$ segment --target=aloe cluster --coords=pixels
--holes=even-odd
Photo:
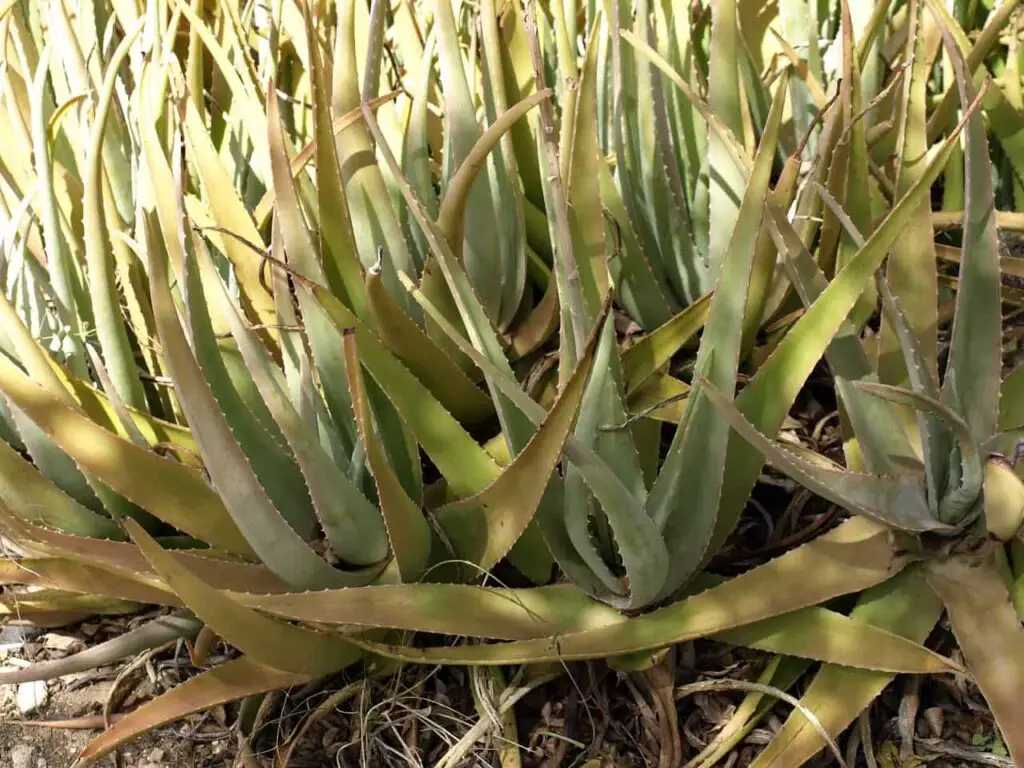
[[[1022,561],[1024,377],[1020,366],[1003,375],[1020,334],[1003,342],[1002,274],[1021,274],[1019,259],[1000,256],[997,228],[1022,203],[1021,87],[1017,3],[847,2],[712,3],[373,1],[11,0],[0,7],[0,200],[6,221],[0,257],[0,530],[15,552],[1,563],[0,611],[47,626],[161,605],[173,612],[86,654],[0,676],[0,682],[58,676],[185,637],[197,663],[217,637],[241,652],[122,719],[84,749],[82,763],[99,758],[138,733],[226,699],[244,698],[381,660],[487,666],[601,658],[630,669],[660,662],[659,649],[703,636],[776,654],[762,681],[784,689],[822,661],[802,699],[830,735],[839,734],[895,675],[961,670],[922,645],[944,612],[1017,760],[1024,760]],[[706,570],[738,523],[765,462],[851,514],[834,530],[728,581]],[[823,358],[835,384],[845,465],[777,437],[799,393]],[[800,765],[827,743],[797,709],[757,765]],[[766,713],[764,694],[754,692],[696,764],[711,765]],[[509,565],[525,587],[500,586]],[[831,601],[855,594],[849,615]],[[435,634],[474,641],[436,646]]]

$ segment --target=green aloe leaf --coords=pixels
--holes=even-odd
[[[140,21],[119,44],[109,64],[99,96],[83,179],[85,197],[83,201],[85,245],[85,253],[88,269],[88,283],[98,339],[116,388],[125,402],[139,408],[145,408],[145,398],[120,308],[114,274],[114,263],[107,244],[110,234],[105,226],[102,209],[102,160],[104,130],[108,111],[112,102],[118,70],[142,29]]]
[[[663,369],[682,348],[690,342],[703,327],[707,319],[711,303],[711,294],[706,294],[669,320],[622,351],[622,364],[625,379],[624,383],[627,394],[634,392],[659,371]]]
[[[999,429],[1006,430],[1024,426],[1024,362],[1009,373],[1003,381],[1001,387]]]
[[[995,432],[997,422],[1001,364],[1000,342],[1001,334],[999,247],[994,214],[994,200],[985,124],[980,112],[969,117],[964,133],[965,179],[965,203],[963,244],[961,254],[959,280],[948,363],[943,384],[943,399],[964,417],[976,441],[983,442]],[[928,2],[942,28],[947,52],[953,64],[962,103],[975,99],[976,91],[967,70],[971,63],[964,61],[949,26],[937,4]],[[1005,3],[1001,10],[1014,3]]]
[[[1020,686],[1024,683],[1024,658],[1020,655],[1024,644],[1024,630],[1012,605],[1007,585],[1000,571],[1005,565],[1005,555],[1002,548],[990,543],[976,558],[952,558],[932,564],[926,571],[928,583],[945,604],[951,625],[969,670],[976,681],[994,715],[1011,758],[1016,763],[1024,760],[1024,732],[1019,727],[1024,721],[1024,700],[1019,695]]]
[[[916,215],[908,224],[907,233],[892,250],[886,266],[886,275],[900,304],[904,308],[909,327],[920,346],[927,371],[934,381],[938,380],[937,353],[937,317],[938,295],[936,260],[929,201],[922,201]],[[912,61],[910,74],[903,84],[900,105],[903,115],[897,140],[901,153],[896,182],[896,195],[905,195],[926,166],[928,142],[926,138],[927,82],[929,74],[920,17],[924,2],[915,2],[908,6],[906,60]],[[901,345],[888,317],[883,315],[878,354],[879,379],[882,383],[898,385],[908,381],[906,364],[900,350]]]
[[[433,533],[423,513],[402,487],[383,450],[367,397],[366,387],[356,347],[356,336],[354,331],[344,333],[344,349],[349,391],[360,436],[377,489],[380,511],[387,529],[388,540],[402,582],[414,582],[423,574],[429,562]],[[358,534],[351,543],[358,546],[361,540]]]
[[[701,379],[702,389],[722,418],[762,454],[766,460],[807,488],[852,512],[898,529],[913,531],[936,531],[951,530],[949,526],[934,518],[926,500],[923,477],[905,475],[890,477],[859,474],[831,464],[822,456],[820,461],[809,461],[790,449],[764,436],[750,423],[733,403],[708,381]]]
[[[512,460],[510,464],[494,482],[478,494],[438,510],[436,517],[462,559],[467,559],[485,569],[490,569],[507,554],[529,524],[543,499],[551,477],[561,459],[565,444],[581,411],[595,363],[596,336],[588,346],[568,382],[560,390],[557,398],[532,439]]]
[[[852,620],[883,629],[917,642],[923,642],[934,627],[942,613],[942,603],[930,590],[920,570],[908,569],[888,581],[868,590],[862,595],[851,614]],[[826,665],[816,675],[800,701],[816,715],[829,734],[836,737],[872,702],[894,678],[890,673]],[[821,735],[801,713],[793,713],[753,764],[760,768],[802,765],[825,745]]]
[[[727,476],[724,472],[730,429],[712,404],[699,391],[689,397],[685,425],[680,423],[646,504],[646,511],[664,532],[666,544],[672,556],[670,573],[663,595],[676,589],[693,574],[703,559],[715,528],[723,484]],[[774,96],[771,111],[743,197],[736,226],[720,267],[720,275],[712,298],[695,365],[695,374],[707,379],[718,389],[731,395],[735,389],[743,331],[743,314],[747,301],[747,287],[754,259],[758,234],[769,183],[788,86],[784,76]]]
[[[160,339],[170,372],[176,383],[181,404],[203,456],[212,482],[229,514],[251,547],[270,568],[298,588],[318,588],[347,585],[348,579],[343,572],[333,568],[316,554],[285,520],[267,496],[235,438],[207,383],[182,331],[168,284],[166,264],[149,248],[149,265],[151,297]]]
[[[965,124],[963,119],[936,151],[924,174],[875,229],[863,248],[844,266],[817,300],[788,332],[737,399],[737,406],[749,422],[761,432],[775,435],[808,375],[823,355],[860,297],[865,283],[882,263],[888,251],[916,210],[916,206],[929,194],[931,185],[942,172]],[[725,473],[732,480],[723,493],[718,523],[709,551],[716,551],[732,530],[746,502],[762,463],[760,453],[737,436],[736,443],[731,440]],[[968,117],[980,107],[980,100],[976,99],[963,110]]]
[[[917,457],[903,428],[886,402],[867,396],[851,386],[851,381],[876,379],[874,368],[852,324],[847,321],[843,323],[826,351],[826,358],[835,377],[835,385],[851,423],[868,471],[878,475],[917,464]],[[828,282],[818,265],[781,209],[773,203],[768,204],[768,225],[771,236],[777,240],[779,251],[784,254],[784,265],[795,289],[805,307],[811,306],[828,286]]]
[[[120,494],[166,522],[199,539],[233,552],[251,554],[251,550],[226,512],[218,496],[195,471],[142,448],[100,427],[78,410],[69,406],[59,398],[44,391],[4,357],[0,355],[0,390],[83,469]]]
[[[355,565],[368,566],[381,562],[387,554],[387,539],[380,513],[352,482],[326,452],[273,374],[273,364],[267,353],[232,305],[227,314],[233,335],[256,385],[287,441],[301,470],[319,520],[335,553],[344,561]],[[211,259],[200,252],[200,265],[212,281],[220,282]],[[223,301],[230,302],[226,287],[221,282]],[[289,489],[292,494],[301,493],[302,487]]]
[[[92,567],[101,568],[116,575],[135,580],[160,588],[164,588],[162,581],[136,546],[128,542],[84,537],[60,532],[21,518],[0,504],[0,525],[29,544],[34,552],[49,556],[70,560]],[[216,588],[234,590],[250,589],[274,594],[290,591],[288,585],[265,567],[239,561],[219,550],[179,549],[169,551],[183,566]]]
[[[13,448],[0,441],[0,499],[8,507],[25,520],[42,523],[58,530],[82,536],[117,539],[122,536],[118,527],[108,518],[80,504],[43,475],[37,468],[23,459]]]
[[[308,3],[301,3],[308,48],[309,72],[313,105],[314,135],[317,174],[316,185],[320,226],[319,230],[321,261],[328,284],[358,317],[364,313],[363,272],[357,249],[331,121],[331,108],[321,53],[313,20]]]
[[[959,522],[974,506],[982,489],[983,475],[982,457],[979,446],[971,433],[969,425],[951,409],[941,402],[923,395],[896,387],[868,382],[859,382],[855,385],[860,389],[895,403],[911,407],[942,419],[955,435],[961,458],[960,484],[946,493],[939,503],[939,519]]]
[[[606,627],[505,644],[464,646],[418,650],[408,647],[354,641],[379,654],[415,662],[493,665],[525,662],[562,661],[624,655],[663,647],[699,637],[703,637],[811,606],[839,595],[865,589],[886,580],[904,567],[894,555],[888,534],[868,520],[854,519],[816,540],[721,585],[639,617]],[[775,587],[769,592],[760,587],[769,582]]]
[[[355,663],[361,656],[360,650],[339,637],[287,624],[239,604],[184,568],[135,522],[127,519],[125,526],[132,539],[167,583],[199,618],[225,640],[260,662],[274,668],[299,674],[324,675]]]

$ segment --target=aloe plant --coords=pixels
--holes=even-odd
[[[604,657],[633,668],[667,645],[706,636],[784,656],[770,681],[794,680],[811,660],[825,662],[806,698],[832,734],[844,728],[891,676],[960,669],[921,645],[946,605],[962,648],[1009,739],[1019,713],[978,652],[974,612],[998,610],[1006,668],[1016,665],[1003,543],[1019,530],[1019,477],[1009,468],[1020,428],[1020,370],[1007,376],[999,404],[999,262],[983,113],[1013,165],[1014,74],[973,86],[1015,3],[996,9],[973,45],[949,15],[914,2],[891,16],[906,31],[905,66],[877,93],[885,9],[855,18],[841,2],[826,22],[839,60],[827,71],[800,3],[782,3],[778,23],[807,35],[798,52],[784,37],[773,68],[750,40],[750,12],[730,1],[690,10],[675,3],[494,4],[277,3],[265,17],[251,3],[7,3],[3,8],[0,198],[9,217],[2,241],[6,292],[0,292],[0,529],[25,554],[0,564],[6,582],[35,588],[2,595],[1,609],[49,626],[159,604],[174,613],[78,656],[0,676],[2,683],[67,674],[185,637],[197,663],[214,636],[241,652],[120,720],[82,751],[85,764],[145,730],[222,701],[258,695],[381,658],[489,666]],[[832,532],[728,581],[705,570],[738,521],[765,460],[854,514]],[[847,469],[771,441],[820,357],[827,357],[845,417]],[[939,289],[929,192],[939,177],[955,199],[961,133],[965,139],[963,241],[950,359],[940,381],[936,337]],[[792,725],[765,754],[798,764],[821,746],[820,735]],[[939,29],[959,90],[946,86],[929,114],[927,62],[935,56]],[[503,642],[425,648],[416,631]],[[507,561],[534,586],[496,588],[489,573]],[[875,351],[861,337],[878,296],[885,310]],[[862,112],[886,93],[898,95],[891,124]],[[899,149],[894,182],[872,165],[885,147]],[[850,617],[821,605],[846,594],[861,594]],[[623,339],[622,320],[638,325],[640,338]]]

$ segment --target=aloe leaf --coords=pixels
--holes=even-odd
[[[927,371],[934,381],[938,380],[937,353],[937,316],[938,292],[934,238],[928,234],[931,230],[931,205],[922,201],[916,216],[908,224],[906,233],[892,250],[886,266],[886,275],[899,302],[905,310],[909,327],[920,346]],[[912,61],[910,74],[903,86],[900,105],[904,118],[899,127],[897,146],[901,153],[896,182],[896,195],[906,194],[925,166],[927,155],[926,122],[928,70],[920,19],[923,3],[917,2],[908,7],[906,60]],[[900,353],[900,343],[889,318],[883,315],[878,354],[879,379],[882,383],[898,385],[907,381],[907,364]]]
[[[337,152],[360,260],[364,268],[368,268],[378,261],[378,246],[383,245],[382,274],[386,287],[394,298],[405,305],[405,310],[418,320],[418,308],[408,298],[397,279],[399,271],[414,276],[418,274],[389,195],[381,170],[374,160],[374,148],[365,123],[358,120],[345,127],[336,137]],[[356,11],[359,4],[356,0],[345,0],[337,8],[337,23],[331,81],[333,114],[337,117],[361,107],[358,77]]]
[[[68,331],[62,342],[62,351],[72,368],[80,375],[85,372],[82,344],[83,335],[82,314],[77,305],[76,294],[81,288],[76,284],[77,276],[60,224],[60,215],[54,188],[45,112],[47,73],[53,52],[48,45],[40,55],[40,65],[30,92],[31,99],[34,160],[39,187],[41,210],[40,214],[47,257],[47,266],[55,296],[59,301],[61,322],[68,326]]]
[[[634,392],[671,361],[673,357],[689,343],[704,326],[710,309],[712,294],[704,295],[672,318],[624,350],[621,355],[627,395]]]
[[[237,603],[184,568],[134,521],[126,520],[125,526],[133,540],[160,575],[198,617],[221,637],[258,661],[274,668],[299,674],[323,675],[345,667],[357,661],[361,655],[359,650],[341,638],[283,623]]]
[[[569,381],[561,389],[557,398],[534,436],[493,483],[477,495],[438,510],[437,517],[460,556],[486,569],[490,569],[507,554],[530,522],[543,499],[551,477],[561,459],[565,443],[572,431],[585,398],[595,365],[595,339],[592,339]]]
[[[151,296],[157,327],[169,370],[176,383],[181,404],[206,462],[206,468],[230,516],[260,559],[283,578],[298,588],[321,588],[327,586],[344,586],[348,580],[344,573],[333,568],[318,556],[289,525],[274,506],[259,483],[206,382],[181,329],[167,281],[166,264],[154,255],[151,248],[149,268]]]
[[[852,620],[887,630],[910,640],[923,642],[934,627],[942,613],[942,604],[930,590],[920,570],[908,569],[886,582],[866,591],[851,614]],[[825,665],[816,675],[800,701],[817,716],[829,735],[837,736],[872,702],[893,679],[892,673]],[[759,768],[798,765],[807,761],[825,745],[820,732],[809,724],[804,716],[797,713],[789,717],[781,729],[753,764]]]
[[[321,284],[325,282],[321,260],[304,220],[290,172],[281,127],[278,98],[273,92],[268,101],[271,161],[277,200],[276,205],[288,263],[305,277]],[[351,410],[340,334],[318,303],[305,293],[299,292],[298,302],[326,401],[335,423],[347,446],[355,445],[355,428],[351,421]],[[419,498],[422,492],[422,479],[418,453],[410,435],[374,384],[367,389],[381,428],[383,446],[403,485],[412,498]]]
[[[1019,695],[1020,686],[1024,684],[1024,661],[1021,657],[1021,650],[1024,646],[1024,630],[1012,605],[1006,583],[999,569],[1000,560],[1005,567],[1005,553],[990,544],[975,558],[953,558],[931,564],[926,573],[929,584],[945,605],[952,628],[969,670],[976,681],[994,715],[1011,758],[1016,763],[1024,760],[1024,733],[1019,726],[1024,722],[1024,702]]]
[[[894,528],[913,531],[949,531],[951,527],[934,518],[928,506],[922,477],[904,475],[892,477],[858,474],[829,464],[826,459],[819,462],[808,461],[791,450],[761,434],[725,396],[708,382],[701,380],[703,390],[721,415],[734,429],[760,451],[765,459],[815,493],[853,512]]]
[[[718,732],[701,753],[685,764],[684,768],[711,768],[727,755],[738,744],[775,708],[778,700],[759,691],[751,691],[746,695],[729,720]],[[789,690],[803,675],[811,663],[805,660],[789,657],[776,656],[768,665],[757,680],[759,684],[770,685],[779,690]]]
[[[404,582],[413,582],[422,575],[429,562],[433,533],[423,513],[402,487],[379,443],[379,439],[367,397],[365,384],[357,352],[355,332],[345,332],[343,339],[349,389],[359,433],[377,489],[381,512],[400,578]],[[354,543],[360,543],[357,536]]]
[[[891,386],[868,382],[858,382],[854,385],[862,390],[899,404],[908,406],[940,418],[950,427],[956,438],[961,458],[960,484],[946,493],[939,503],[939,519],[960,523],[975,505],[980,494],[984,475],[980,450],[966,422],[942,402],[917,393]]]
[[[293,451],[319,519],[335,553],[347,563],[366,566],[381,562],[387,554],[387,539],[379,512],[362,494],[327,454],[272,374],[272,364],[266,352],[232,306],[227,314],[233,335],[262,396]],[[214,271],[215,267],[207,254],[200,262],[212,281],[219,280]],[[224,302],[230,302],[226,287],[220,283]]]
[[[0,390],[83,469],[120,494],[166,522],[199,539],[231,551],[248,554],[252,552],[226,513],[218,497],[193,470],[137,446],[100,427],[83,414],[40,388],[5,358],[0,355]]]
[[[712,11],[709,64],[708,105],[734,135],[742,137],[741,88],[738,66],[741,48],[736,0],[727,0],[713,4]],[[711,279],[717,281],[731,243],[733,231],[740,218],[740,201],[744,196],[744,190],[749,188],[746,175],[733,162],[728,149],[716,133],[708,131],[709,219],[711,226],[707,260]]]
[[[0,560],[0,578],[4,583],[21,584],[53,590],[112,598],[147,604],[182,607],[183,603],[173,594],[163,588],[78,562],[54,557],[28,557],[14,561]]]
[[[177,686],[170,691],[134,710],[87,744],[76,758],[75,768],[83,768],[112,752],[124,743],[161,725],[173,722],[193,713],[207,710],[211,707],[244,698],[309,682],[315,676],[281,671],[269,668],[243,656],[206,671]]]
[[[352,228],[352,224],[331,123],[330,104],[323,62],[315,27],[308,3],[301,3],[308,48],[309,72],[313,105],[314,135],[317,174],[316,185],[319,209],[321,261],[327,281],[334,291],[358,317],[364,312],[363,273]]]
[[[253,471],[274,504],[292,528],[305,538],[311,537],[316,525],[316,517],[308,494],[295,493],[295,489],[304,487],[302,474],[287,446],[285,438],[258,391],[244,399],[232,381],[226,364],[229,359],[225,349],[218,345],[208,307],[216,308],[221,319],[226,322],[233,308],[219,288],[220,276],[209,270],[201,276],[193,251],[198,251],[210,258],[200,242],[194,248],[181,253],[182,289],[186,319],[196,361],[218,405],[227,418],[234,438],[250,462]],[[252,379],[244,361],[240,361],[245,377]],[[160,250],[160,243],[152,243],[153,249]],[[229,324],[225,332],[232,333]]]
[[[607,514],[619,547],[623,553],[629,553],[630,567],[637,567],[637,573],[644,571],[654,576],[662,569],[664,544],[650,517],[644,513],[642,500],[626,486],[602,458],[585,443],[570,436],[566,443],[566,455],[579,471]],[[450,325],[422,293],[410,285],[409,289],[425,310],[463,351],[490,377],[490,381],[518,410],[522,415],[537,426],[544,418],[544,409],[523,391],[513,377],[507,375],[477,350]],[[597,553],[591,550],[590,568],[601,568]],[[646,580],[645,587],[650,587],[649,582],[659,580],[654,578]],[[618,597],[608,596],[612,600],[618,603]],[[564,554],[568,555],[570,550],[565,548]],[[638,593],[631,600],[640,598]]]
[[[242,306],[250,320],[263,326],[272,326],[277,323],[272,296],[260,281],[261,261],[251,246],[263,249],[263,241],[221,161],[200,115],[191,101],[187,101],[184,106],[183,128],[189,154],[216,224],[232,234],[223,238],[223,252],[231,264],[240,288]],[[276,347],[275,334],[267,332],[267,342]]]
[[[999,428],[1005,430],[1024,426],[1024,362],[1010,372],[1003,381],[1001,387]]]
[[[417,650],[403,646],[385,645],[357,639],[353,641],[381,655],[417,662],[491,665],[524,662],[563,661],[624,655],[663,647],[699,637],[703,637],[817,604],[832,597],[870,587],[893,576],[903,565],[894,556],[888,534],[869,521],[854,519],[818,539],[712,589],[625,622],[589,630],[512,643]],[[768,593],[756,586],[771,581],[776,588]]]
[[[677,589],[695,570],[704,556],[716,524],[730,430],[709,401],[699,392],[689,400],[685,422],[677,430],[645,506],[647,512],[665,534],[666,544],[672,556],[666,591]],[[747,301],[747,288],[755,254],[758,233],[772,168],[787,89],[784,76],[772,103],[772,108],[745,191],[734,231],[720,268],[718,280],[711,302],[695,366],[696,373],[730,395],[734,392],[743,335],[743,314]]]
[[[90,296],[95,319],[97,336],[116,388],[125,402],[140,408],[145,407],[145,398],[121,313],[113,271],[113,259],[108,250],[106,242],[109,235],[103,221],[101,194],[103,138],[107,115],[112,101],[117,72],[143,27],[139,22],[120,43],[112,56],[100,93],[84,173],[85,198],[83,202],[85,243],[85,255],[88,267]]]
[[[298,287],[316,297],[339,332],[355,326],[361,362],[394,405],[426,453],[438,468],[455,494],[459,496],[473,495],[490,483],[500,472],[499,467],[432,394],[337,298],[320,286],[300,279]]]
[[[985,125],[980,112],[969,117],[965,131],[965,204],[963,242],[960,265],[959,281],[948,362],[942,391],[943,399],[964,417],[976,441],[983,442],[995,432],[997,422],[1001,363],[999,343],[1001,336],[999,247],[994,215],[994,201]],[[967,72],[969,63],[965,62],[953,38],[948,24],[934,4],[929,2],[943,29],[944,42],[956,74],[961,101],[966,103],[975,98],[976,90]]]
[[[754,427],[768,434],[776,433],[802,385],[855,305],[865,283],[883,261],[887,252],[930,189],[931,185],[942,172],[965,123],[961,121],[955,130],[937,150],[924,174],[875,229],[863,248],[844,266],[817,300],[788,332],[737,399],[737,406]],[[726,464],[726,475],[732,479],[723,494],[718,524],[709,551],[715,552],[732,530],[744,506],[762,463],[756,449],[739,440],[731,442]],[[969,116],[980,106],[980,100],[976,99],[964,109]]]
[[[998,42],[1005,26],[1012,16],[1021,0],[1007,0],[998,6],[989,16],[983,29],[978,33],[973,45],[964,58],[964,62],[967,76],[971,75],[982,66],[986,58]],[[955,114],[957,99],[957,90],[948,85],[928,120],[927,129],[927,137],[929,142],[933,141],[947,129]],[[929,3],[929,7],[938,19],[950,19],[948,12],[941,5]]]
[[[874,370],[853,326],[848,321],[843,323],[826,351],[826,357],[835,377],[835,385],[862,451],[868,471],[877,474],[895,471],[900,466],[916,463],[917,459],[905,432],[886,403],[864,395],[850,385],[852,381],[875,378]],[[818,265],[778,206],[769,202],[767,215],[769,231],[778,242],[778,248],[785,258],[784,264],[796,291],[805,307],[811,306],[828,286],[828,282]]]
[[[83,537],[57,531],[18,517],[17,513],[0,504],[0,525],[22,540],[28,542],[33,551],[45,555],[70,560],[92,567],[101,568],[117,575],[162,588],[162,583],[138,548],[128,542]],[[211,585],[220,589],[249,589],[274,593],[289,591],[288,585],[264,567],[239,561],[219,550],[180,549],[171,551],[172,556],[181,561],[182,565]],[[119,536],[124,539],[123,531]]]
[[[493,402],[482,392],[468,375],[405,313],[403,308],[386,291],[378,273],[371,270],[366,277],[366,297],[374,328],[383,342],[438,398],[452,413],[465,423],[477,423],[494,413]]]
[[[108,518],[80,504],[43,475],[36,467],[27,462],[5,443],[0,442],[0,500],[18,515],[27,520],[42,523],[58,530],[83,536],[117,539],[122,536],[118,527]]]

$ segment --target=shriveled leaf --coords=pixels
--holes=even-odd
[[[149,731],[197,712],[208,710],[212,707],[267,692],[304,684],[312,679],[311,675],[285,672],[269,668],[246,657],[242,657],[227,662],[192,678],[163,695],[139,707],[93,740],[79,753],[73,768],[83,768],[110,753],[120,746]]]

